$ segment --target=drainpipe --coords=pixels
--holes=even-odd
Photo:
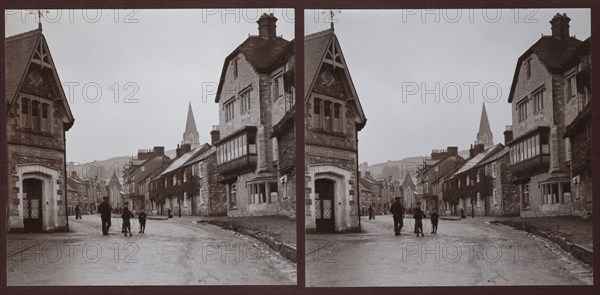
[[[356,185],[357,203],[358,223],[358,231],[361,232],[361,214],[360,209],[361,211],[360,202],[360,189],[359,185],[360,177],[358,153],[358,132],[356,132],[356,144],[357,148],[356,163]]]
[[[66,226],[67,232],[69,231],[68,210],[68,199],[67,182],[68,174],[67,176],[66,155],[66,135],[64,131],[63,133],[64,154],[64,158],[63,173],[64,173],[63,180],[64,189],[63,193],[65,206]]]

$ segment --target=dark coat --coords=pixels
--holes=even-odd
[[[103,201],[98,207],[98,211],[101,215],[101,217],[110,218],[111,214],[111,208],[109,203],[107,202],[109,201]]]
[[[133,213],[127,209],[124,209],[121,217],[122,217],[123,220],[128,221],[132,218],[134,217]]]
[[[146,221],[147,215],[146,213],[142,212],[138,215],[139,222],[141,223]]]
[[[440,215],[436,212],[435,212],[431,214],[431,221],[435,223],[436,222],[438,222],[439,216]]]
[[[414,215],[413,215],[415,220],[419,222],[426,217],[425,213],[419,208],[418,207],[415,211]]]
[[[403,207],[401,202],[394,202],[391,207],[390,210],[392,214],[396,217],[402,217],[403,219],[404,213],[404,207]]]

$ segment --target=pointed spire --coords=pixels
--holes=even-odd
[[[190,143],[192,146],[193,147],[198,144],[199,144],[199,134],[197,130],[195,121],[192,109],[191,102],[189,102],[188,109],[186,124],[185,131],[183,135],[183,139],[182,144]]]
[[[480,122],[479,130],[477,134],[477,139],[476,143],[479,144],[484,144],[485,148],[489,147],[493,145],[493,135],[490,126],[487,113],[485,106],[485,101],[482,106],[482,110]]]

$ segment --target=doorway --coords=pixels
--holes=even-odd
[[[43,181],[38,179],[31,178],[23,180],[23,212],[24,230],[27,232],[35,232],[42,231],[43,226],[42,217],[42,203]]]
[[[315,204],[316,230],[319,232],[334,232],[335,230],[335,193],[335,182],[327,179],[319,179],[315,181],[315,194],[316,192]]]

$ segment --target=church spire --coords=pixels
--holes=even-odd
[[[193,148],[198,145],[199,145],[199,134],[197,130],[195,121],[191,105],[191,101],[188,106],[188,110],[185,131],[183,137],[182,144],[186,144],[187,143],[191,144],[192,148]]]
[[[485,106],[485,103],[483,103],[480,123],[479,130],[477,134],[477,137],[476,144],[484,144],[485,149],[486,148],[491,147],[493,144],[493,135],[490,126]]]

